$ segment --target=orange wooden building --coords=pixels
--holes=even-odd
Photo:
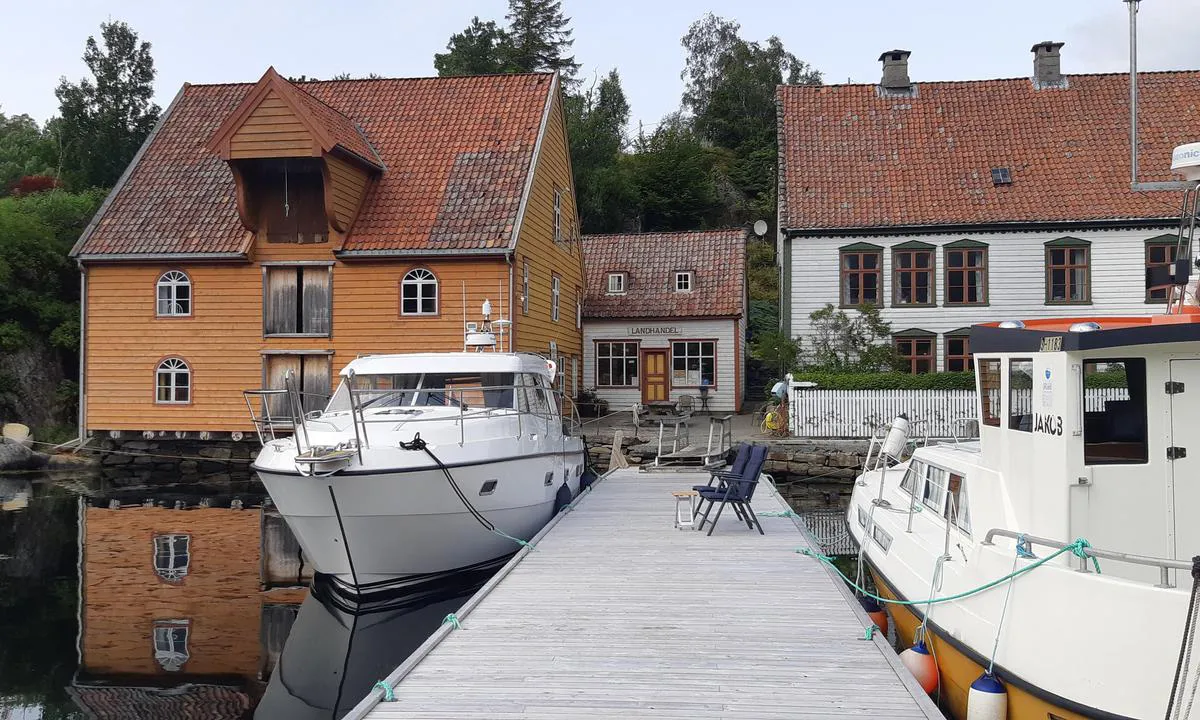
[[[584,277],[560,86],[556,74],[529,74],[447,78],[350,80],[292,83],[270,69],[256,84],[184,85],[73,250],[83,275],[81,433],[136,431],[213,439],[252,430],[242,390],[280,386],[285,372],[292,369],[307,392],[327,393],[339,369],[359,354],[463,350],[465,322],[481,320],[481,303],[490,300],[493,317],[512,320],[501,336],[502,349],[538,353],[558,359],[565,391],[574,394],[580,383],[582,338],[580,324]]]

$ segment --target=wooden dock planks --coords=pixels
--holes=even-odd
[[[867,619],[822,565],[793,551],[806,541],[790,518],[760,517],[767,535],[759,536],[726,511],[713,535],[673,528],[674,499],[670,492],[707,481],[705,473],[645,473],[623,468],[608,475],[523,558],[397,685],[394,702],[362,703],[347,718],[563,718],[570,717],[737,718],[942,718],[934,706],[905,672],[885,640],[862,640]],[[787,507],[767,483],[757,494],[757,511],[778,511]]]

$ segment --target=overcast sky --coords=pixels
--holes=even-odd
[[[587,78],[618,68],[636,121],[652,124],[678,107],[684,54],[679,41],[688,25],[707,10],[741,22],[743,37],[756,41],[777,33],[789,50],[821,71],[827,83],[877,82],[879,53],[894,48],[911,49],[910,74],[914,80],[958,80],[1029,76],[1032,69],[1031,45],[1044,40],[1064,41],[1063,72],[1122,72],[1128,69],[1127,5],[1121,0],[850,0],[562,0],[577,39],[573,48]],[[270,64],[285,75],[307,75],[324,79],[341,72],[397,77],[433,75],[432,55],[443,50],[450,34],[465,27],[473,15],[502,22],[507,0],[339,0],[171,0],[3,0],[5,27],[0,33],[0,113],[28,113],[42,122],[58,112],[53,89],[62,75],[75,81],[87,71],[80,58],[86,38],[106,19],[126,20],[154,49],[157,103],[165,107],[183,83],[256,81]],[[1139,16],[1139,69],[1200,69],[1200,0],[1143,0]]]

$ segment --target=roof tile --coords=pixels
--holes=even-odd
[[[913,98],[882,95],[876,85],[780,86],[777,94],[780,116],[781,226],[789,229],[856,228],[891,226],[1179,217],[1176,194],[1130,191],[1128,76],[1119,74],[1067,75],[1067,87],[1036,89],[1030,79],[917,83]],[[1170,154],[1175,145],[1196,140],[1200,130],[1200,71],[1139,74],[1139,181],[1171,181]],[[991,168],[1010,168],[1012,184],[993,186]]]
[[[595,235],[583,236],[582,243],[587,283],[583,314],[589,318],[674,317],[681,318],[741,316],[744,312],[745,284],[745,254],[746,232],[740,228],[714,231]],[[627,274],[626,294],[613,295],[607,293],[607,274],[621,271]],[[693,271],[693,291],[676,292],[673,285],[675,271]]]

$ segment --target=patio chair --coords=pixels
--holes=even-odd
[[[735,514],[751,529],[757,528],[760,534],[765,534],[751,506],[752,497],[759,481],[758,479],[766,459],[768,449],[764,446],[755,445],[741,477],[732,477],[722,480],[722,487],[699,491],[701,505],[707,500],[708,505],[703,514],[699,528],[702,529],[713,506],[719,503],[721,506],[713,519],[707,535],[711,535],[726,504],[733,506]]]
[[[705,485],[696,485],[691,488],[696,491],[717,489],[720,485],[718,481],[728,477],[741,477],[750,456],[753,445],[749,443],[743,442],[739,446],[733,462],[729,468],[717,470],[711,473],[709,483]]]
[[[685,418],[690,417],[695,411],[695,405],[693,396],[689,395],[680,395],[676,401],[675,409],[679,416]]]

